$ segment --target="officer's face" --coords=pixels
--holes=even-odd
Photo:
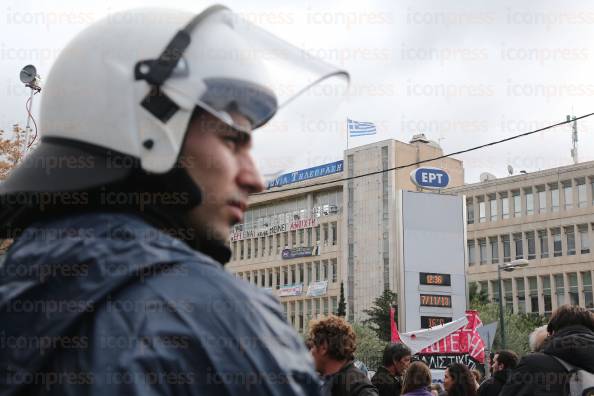
[[[191,211],[191,222],[201,238],[214,239],[227,242],[231,225],[242,221],[247,205],[248,194],[262,191],[265,187],[251,155],[251,142],[248,135],[236,131],[206,112],[204,112],[192,120],[189,126],[183,150],[183,156],[182,161],[188,172],[195,182],[199,185],[203,195],[203,203]],[[236,113],[233,118],[236,123],[249,128],[249,121]]]

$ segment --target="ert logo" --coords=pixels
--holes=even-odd
[[[412,182],[419,187],[427,189],[440,189],[444,188],[448,185],[449,181],[449,176],[443,169],[428,167],[423,168],[419,168],[412,171],[410,175]]]

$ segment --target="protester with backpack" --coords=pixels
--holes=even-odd
[[[564,305],[558,308],[553,314],[547,326],[549,338],[540,352],[529,354],[523,357],[517,367],[512,373],[508,382],[501,391],[500,396],[575,395],[587,395],[586,389],[591,389],[594,393],[594,315],[585,309],[575,306]]]

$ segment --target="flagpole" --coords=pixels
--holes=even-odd
[[[348,117],[347,119],[347,125],[346,132],[347,150],[349,149],[349,134],[348,121]]]

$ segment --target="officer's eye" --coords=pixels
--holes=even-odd
[[[233,151],[235,151],[237,149],[239,142],[237,137],[236,136],[232,136],[228,135],[227,136],[223,136],[222,139],[226,146],[232,150]]]

